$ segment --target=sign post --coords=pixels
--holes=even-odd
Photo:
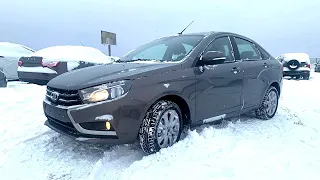
[[[108,45],[108,55],[111,56],[111,45],[116,45],[116,34],[111,32],[103,31],[101,31],[101,44],[106,45]]]

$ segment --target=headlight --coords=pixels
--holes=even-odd
[[[81,90],[80,89],[80,93],[82,100],[86,103],[90,103],[108,100],[118,99],[122,97],[128,92],[131,87],[132,82],[131,81],[123,80],[121,81],[120,81],[104,84],[97,86]]]

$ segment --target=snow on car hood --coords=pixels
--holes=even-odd
[[[282,56],[285,61],[288,61],[294,59],[299,61],[300,62],[308,62],[306,63],[310,64],[310,58],[308,54],[306,53],[285,53],[287,54],[283,54]]]
[[[51,61],[56,60],[68,62],[71,61],[84,61],[84,62],[108,64],[113,62],[112,58],[113,59],[119,59],[116,57],[107,56],[99,50],[91,47],[79,46],[53,46],[51,47],[45,48],[31,54],[30,57],[32,56],[36,56],[43,57],[43,61]]]

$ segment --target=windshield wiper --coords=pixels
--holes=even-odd
[[[160,61],[162,60],[152,59],[142,59],[138,58],[140,59],[128,60],[120,60],[117,62],[129,62],[142,61]]]

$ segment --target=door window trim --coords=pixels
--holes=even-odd
[[[248,39],[237,36],[233,36],[235,35],[231,36],[231,40],[232,44],[236,50],[237,54],[237,56],[236,54],[237,58],[239,58],[238,61],[235,57],[235,60],[238,62],[246,61],[247,60],[242,60],[240,56],[240,54],[235,38],[241,39],[250,43],[256,48],[260,56],[260,59],[254,59],[250,61],[258,61],[265,60],[267,59],[263,59],[263,56],[260,50],[258,45],[252,41]]]

